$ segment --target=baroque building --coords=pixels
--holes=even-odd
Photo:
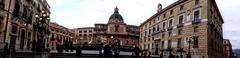
[[[8,43],[10,48],[15,48],[17,50],[22,49],[20,50],[30,49],[31,45],[31,43],[33,40],[33,38],[37,38],[35,33],[34,30],[33,25],[36,19],[35,15],[43,11],[47,12],[49,16],[50,12],[50,7],[47,2],[46,0],[0,0],[0,35],[0,49],[3,49],[4,45],[4,43]]]
[[[82,41],[86,43],[84,44],[102,44],[100,43],[109,44],[113,44],[115,40],[116,41],[119,41],[120,45],[122,45],[122,47],[124,47],[128,48],[132,47],[136,45],[138,45],[139,33],[139,27],[137,26],[132,25],[128,25],[125,23],[124,22],[124,18],[120,15],[119,10],[117,7],[114,10],[114,12],[110,17],[107,24],[95,24],[95,27],[80,28],[72,29],[76,31],[74,32],[77,33],[77,36],[80,42]]]
[[[223,41],[223,45],[224,49],[223,47],[224,51],[224,58],[234,58],[234,54],[232,48],[231,42],[227,39],[224,39]]]
[[[76,41],[77,40],[76,44],[89,44],[93,42],[93,34],[95,33],[94,30],[96,28],[92,27],[82,27],[84,28],[79,28],[73,29],[71,30],[74,30],[74,33],[79,36],[75,36],[77,37]]]
[[[194,58],[223,58],[223,36],[222,25],[224,22],[220,12],[215,1],[216,0],[179,0],[163,9],[161,4],[158,5],[158,9],[156,14],[155,14],[145,21],[140,25],[140,39],[139,43],[142,50],[147,50],[153,54],[161,54],[165,57],[169,57],[169,55],[171,55],[180,56],[182,51],[183,52],[183,56],[186,57],[186,54],[190,53],[191,57]]]
[[[68,43],[73,44],[76,42],[75,37],[75,33],[71,30],[63,26],[58,24],[55,22],[50,22],[49,24],[49,28],[50,32],[49,37],[46,41],[47,41],[46,46],[48,48],[53,49],[51,50],[56,50],[58,46],[66,44],[70,44]]]

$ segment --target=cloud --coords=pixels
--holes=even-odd
[[[125,23],[133,25],[139,25],[146,20],[151,16],[156,13],[158,3],[161,3],[163,6],[163,8],[178,0],[47,0],[49,3],[51,7],[51,20],[52,22],[56,22],[61,25],[65,26],[69,28],[87,27],[91,26],[93,27],[95,23],[107,23],[108,20],[110,15],[112,14],[115,7],[117,6],[119,9],[120,14],[123,16]],[[240,46],[237,44],[240,44],[240,38],[239,40],[240,32],[240,14],[239,16],[240,10],[240,3],[239,5],[240,0],[216,0],[219,8],[223,17],[225,22],[223,26],[224,38],[228,39],[232,42],[233,48],[240,48]]]

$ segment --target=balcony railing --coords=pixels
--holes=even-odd
[[[200,19],[196,19],[192,21],[192,24],[197,24],[201,22],[201,20]]]
[[[177,28],[179,28],[183,27],[183,23],[181,23],[177,25]]]
[[[169,31],[173,30],[173,27],[169,27],[167,30]]]
[[[165,32],[166,30],[167,29],[162,29],[161,32]]]

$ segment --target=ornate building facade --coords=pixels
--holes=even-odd
[[[56,50],[57,47],[64,44],[70,44],[68,43],[73,44],[76,42],[75,38],[76,40],[75,35],[75,33],[71,30],[54,22],[51,22],[49,25],[50,32],[49,37],[46,41],[47,43],[46,44],[47,48],[49,48],[53,50]]]
[[[119,14],[119,10],[117,7],[114,9],[114,13],[111,15],[107,24],[95,24],[95,27],[82,28],[78,28],[74,29],[78,36],[80,40],[81,42],[81,40],[89,44],[98,44],[102,43],[107,44],[113,44],[115,40],[118,41],[119,41],[120,45],[122,45],[124,47],[131,47],[135,45],[138,45],[139,33],[139,27],[137,26],[131,25],[127,25],[124,21],[123,17]]]
[[[215,1],[216,0],[179,0],[163,9],[161,4],[158,5],[158,8],[157,13],[152,16],[140,25],[140,43],[141,49],[146,50],[147,50],[153,54],[163,54],[164,57],[169,57],[170,54],[177,56],[181,56],[180,55],[182,51],[184,57],[186,57],[186,55],[189,52],[192,58],[223,58],[223,36],[222,25],[224,22],[220,12]]]
[[[46,13],[50,14],[50,7],[46,1],[47,0],[0,0],[0,35],[0,49],[3,49],[4,43],[8,43],[10,47],[10,48],[14,48],[18,50],[21,49],[21,50],[28,49],[31,47],[31,43],[34,37],[35,38],[36,38],[34,32],[35,34],[34,30],[33,25],[36,19],[35,15],[43,11],[48,12]]]
[[[224,49],[223,47],[224,51],[224,58],[234,58],[234,54],[232,48],[231,42],[227,39],[225,39],[224,38],[223,43]]]
[[[77,37],[77,41],[76,44],[89,44],[93,42],[93,34],[95,33],[94,29],[96,28],[93,27],[84,27],[82,28],[71,29],[74,30],[75,34],[79,36],[75,36]]]

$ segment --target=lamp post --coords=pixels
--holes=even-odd
[[[41,11],[41,12],[35,15],[36,19],[36,21],[34,23],[34,28],[37,33],[38,34],[39,34],[38,38],[37,43],[36,45],[38,46],[34,48],[37,48],[37,51],[40,52],[44,52],[45,44],[45,39],[44,39],[47,34],[49,33],[48,28],[48,24],[50,20],[49,15],[47,12],[43,11]]]
[[[168,51],[169,51],[169,58],[172,58],[173,57],[172,52],[173,49],[170,47],[169,47],[165,50]]]
[[[189,45],[188,50],[187,58],[191,58],[190,51],[190,45],[192,40],[188,39],[190,40],[187,41]]]
[[[185,52],[186,52],[183,48],[179,48],[178,47],[177,52],[180,52],[181,56],[180,54],[180,58],[184,58],[183,57],[182,53]]]

